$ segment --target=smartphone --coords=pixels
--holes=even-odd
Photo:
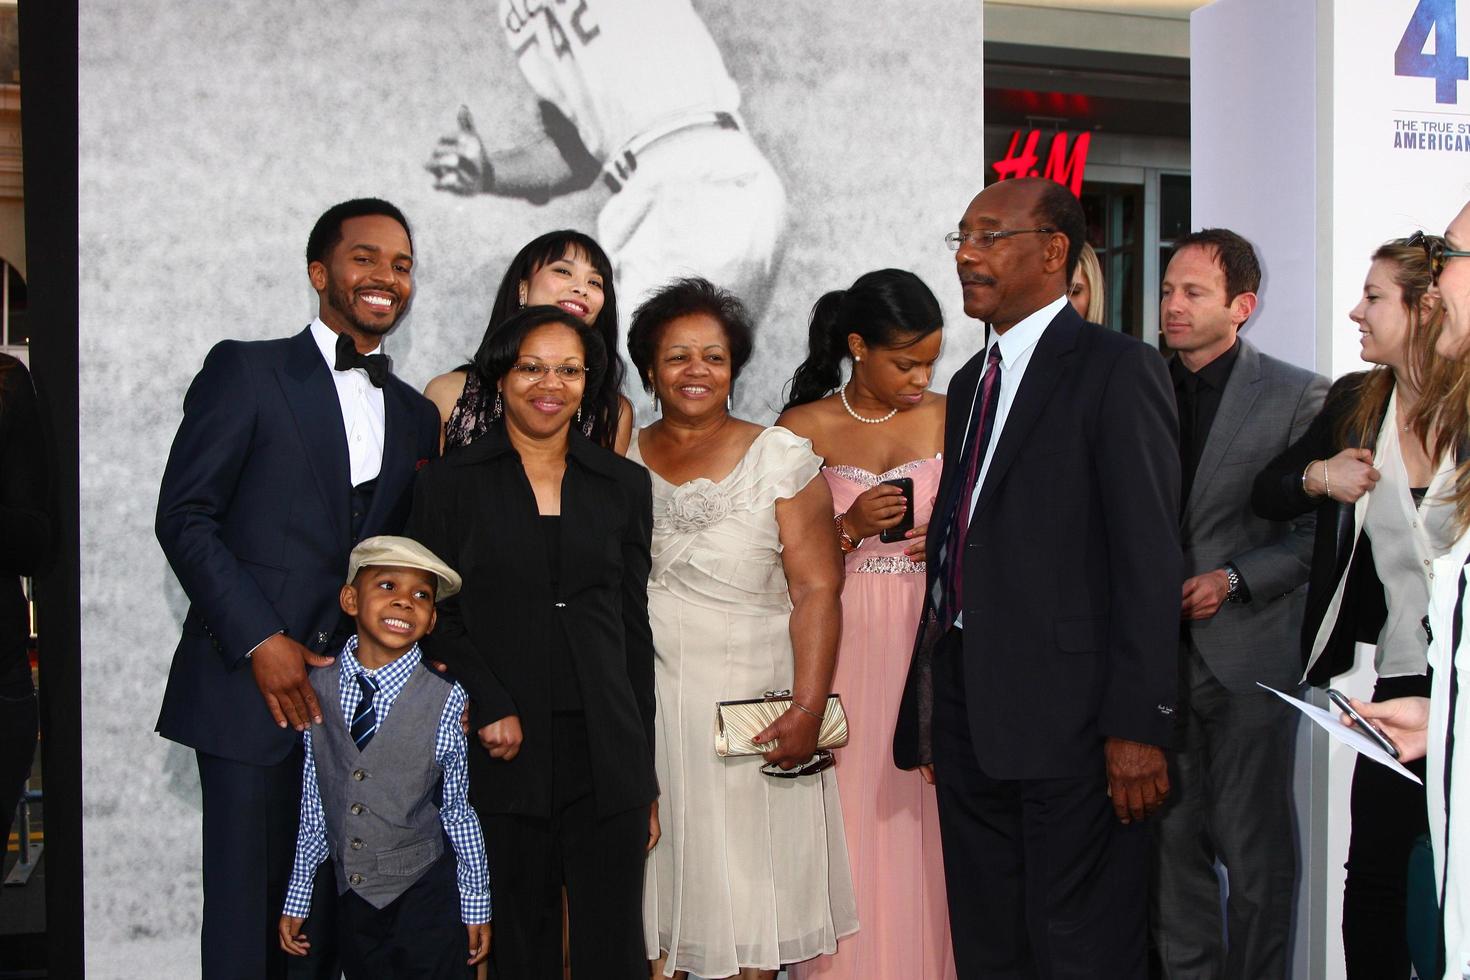
[[[1347,696],[1335,689],[1328,689],[1327,694],[1330,701],[1339,709],[1353,720],[1354,726],[1374,740],[1378,745],[1394,759],[1398,759],[1400,755],[1399,750],[1387,736],[1375,726],[1369,722],[1358,712],[1350,706]]]
[[[879,540],[887,544],[905,540],[905,534],[914,527],[913,518],[913,479],[906,477],[883,480],[882,484],[895,486],[899,488],[905,501],[905,511],[901,520],[896,526],[882,530]]]

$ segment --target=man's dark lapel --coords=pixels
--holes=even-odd
[[[367,528],[381,527],[387,515],[387,511],[404,493],[413,479],[418,461],[417,457],[414,402],[415,393],[404,382],[390,377],[383,387],[385,415],[385,432],[381,466],[372,503],[364,523]]]
[[[977,517],[994,497],[997,488],[1028,438],[1044,407],[1052,395],[1065,367],[1065,360],[1074,349],[1084,322],[1070,305],[1066,302],[1041,334],[1032,353],[1019,389],[1011,406],[984,481],[970,524],[973,529]]]
[[[344,423],[334,383],[327,365],[308,328],[292,339],[285,362],[278,368],[278,377],[304,446],[308,467],[345,552],[350,543],[349,509],[350,469]]]
[[[1225,453],[1248,418],[1260,394],[1262,374],[1260,356],[1257,350],[1242,338],[1235,365],[1231,370],[1196,469],[1189,499],[1182,513],[1187,516],[1199,502],[1200,498],[1214,483],[1214,476]]]

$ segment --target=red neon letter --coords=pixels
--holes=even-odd
[[[1017,150],[1022,131],[1013,132],[1006,156],[992,165],[997,174],[997,180],[1001,180],[1038,175],[1034,169],[1039,159],[1036,151],[1040,133],[1035,129],[1028,133],[1024,147],[1018,155]]]
[[[1073,142],[1070,160],[1067,156],[1067,136],[1065,132],[1059,132],[1053,137],[1043,171],[1041,175],[1067,186],[1074,195],[1080,198],[1087,155],[1090,145],[1090,132],[1079,133]]]

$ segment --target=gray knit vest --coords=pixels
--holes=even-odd
[[[312,750],[339,895],[351,889],[376,908],[382,909],[415,883],[443,853],[444,836],[435,799],[442,775],[435,753],[436,732],[452,686],[419,664],[369,743],[359,752],[340,709],[340,668],[311,671],[310,679],[323,708],[324,723],[312,729]]]

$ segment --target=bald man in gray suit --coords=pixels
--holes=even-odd
[[[1256,685],[1258,681],[1288,692],[1298,685],[1301,672],[1299,637],[1315,526],[1312,514],[1288,523],[1257,518],[1250,506],[1251,481],[1262,466],[1302,435],[1319,411],[1328,387],[1326,379],[1263,354],[1236,334],[1255,309],[1261,268],[1249,242],[1227,229],[1207,229],[1180,240],[1168,266],[1162,290],[1161,325],[1173,355],[1169,365],[1179,410],[1182,475],[1181,532],[1187,577],[1182,588],[1179,737],[1169,760],[1174,794],[1155,827],[1152,902],[1152,935],[1169,978],[1261,980],[1286,977],[1297,858],[1291,803],[1294,712]],[[1227,867],[1230,890],[1223,923],[1214,861]]]

